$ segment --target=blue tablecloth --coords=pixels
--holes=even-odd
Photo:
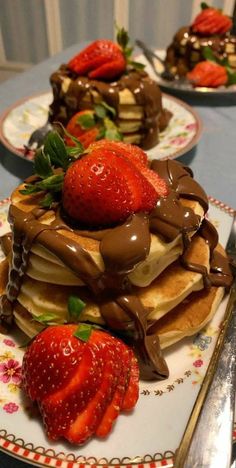
[[[215,97],[210,95],[206,96],[178,95],[178,97],[192,105],[199,115],[203,124],[203,130],[201,138],[197,146],[178,160],[190,166],[196,178],[208,194],[233,208],[236,208],[236,92],[235,95],[224,95]],[[14,78],[0,85],[0,114],[19,99],[50,89],[49,82],[49,76],[60,64],[64,63],[85,44],[74,46],[62,52]],[[1,145],[0,150],[0,199],[8,197],[15,186],[32,172],[32,167],[31,163],[11,154]],[[0,468],[25,468],[29,466],[0,452]]]

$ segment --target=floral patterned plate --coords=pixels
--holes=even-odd
[[[128,468],[136,464],[138,468],[158,468],[162,466],[173,467],[173,457],[180,441],[199,390],[215,345],[227,302],[227,297],[225,297],[214,318],[202,332],[172,347],[165,354],[170,370],[170,378],[162,382],[147,383],[140,382],[140,398],[134,411],[128,415],[120,415],[108,440],[92,440],[83,447],[77,447],[62,442],[52,443],[45,437],[41,421],[35,409],[23,395],[20,389],[21,375],[21,366],[23,351],[19,346],[26,339],[21,335],[13,332],[8,336],[0,334],[0,448],[10,455],[41,467],[82,468],[92,464],[94,468],[103,466],[107,468],[124,466]],[[222,245],[226,245],[235,211],[214,199],[209,198],[210,203],[209,216],[211,220],[217,228]],[[8,200],[0,202],[0,237],[10,229],[7,222]],[[236,440],[236,423],[233,436]],[[4,257],[0,251],[0,261]]]
[[[18,102],[6,111],[0,120],[0,139],[5,146],[12,152],[25,159],[33,160],[34,152],[30,152],[27,156],[24,156],[24,145],[26,145],[31,134],[34,130],[40,127],[47,121],[48,111],[48,107],[52,100],[52,94],[50,92],[28,98]],[[177,158],[188,151],[195,146],[201,134],[202,125],[198,116],[192,108],[183,102],[173,97],[167,95],[163,95],[163,106],[172,112],[173,116],[166,130],[160,134],[160,140],[159,144],[147,152],[150,158],[154,157],[159,160],[166,157],[173,158]]]

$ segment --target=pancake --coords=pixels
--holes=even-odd
[[[194,335],[200,331],[213,317],[224,295],[224,288],[219,288],[213,287],[209,290],[203,290],[198,292],[194,292],[186,299],[160,320],[156,326],[149,330],[153,333],[155,331],[159,337],[161,348],[164,349],[181,340],[185,337]]]
[[[72,116],[80,110],[89,109],[93,109],[95,104],[103,102],[114,108],[116,114],[113,118],[115,123],[122,133],[124,142],[137,144],[146,149],[151,148],[157,144],[159,140],[159,132],[166,128],[171,118],[171,113],[167,110],[163,109],[161,92],[156,82],[151,79],[145,71],[128,71],[114,82],[104,81],[92,80],[84,76],[79,76],[70,70],[67,65],[63,65],[51,75],[50,80],[53,92],[53,101],[50,106],[49,115],[50,122],[60,122],[65,126]]]
[[[151,242],[149,254],[144,261],[139,263],[128,276],[132,284],[141,287],[146,287],[156,278],[172,263],[179,257],[183,250],[182,236],[180,235],[170,242],[165,242],[161,236],[151,234]],[[82,279],[67,267],[61,260],[40,244],[40,240],[38,240],[32,245],[28,263],[27,275],[36,280],[55,284],[64,285],[79,286],[83,285]],[[104,271],[104,263],[99,248],[99,240],[83,235],[78,234],[74,231],[70,231],[63,229],[57,231],[66,238],[75,240],[90,254],[100,270]],[[40,194],[27,196],[20,193],[20,190],[24,188],[24,183],[13,192],[11,199],[12,204],[16,206],[25,212],[33,211],[37,207],[40,200]],[[203,210],[199,202],[193,200],[181,199],[181,203],[185,206],[193,210],[196,215],[199,216],[199,225],[203,216]],[[40,222],[47,225],[52,224],[55,219],[55,213],[52,211],[48,211],[40,217]],[[193,236],[196,230],[189,232],[189,236]]]
[[[31,314],[31,320],[43,314],[53,314],[55,323],[63,323],[67,321],[68,317],[68,300],[71,295],[76,296],[83,300],[86,305],[80,316],[80,321],[88,321],[95,324],[106,325],[102,316],[98,305],[87,288],[83,287],[64,286],[52,284],[49,287],[47,283],[34,280],[25,275],[17,301],[23,308]],[[140,288],[135,291],[142,304],[149,311],[147,318],[149,322],[156,321],[172,309],[194,291],[202,289],[204,286],[202,274],[192,271],[187,270],[177,261],[166,269],[151,285],[145,288]],[[209,270],[209,248],[203,238],[195,236],[188,253],[187,257],[188,261],[195,264],[199,264]],[[122,322],[129,322],[129,317],[123,312],[122,318]]]

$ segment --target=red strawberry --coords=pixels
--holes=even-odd
[[[84,443],[96,430],[102,418],[116,391],[118,384],[122,367],[121,359],[119,346],[110,345],[106,346],[104,357],[105,362],[101,385],[99,386],[95,395],[90,401],[84,411],[80,412],[70,427],[66,434],[66,438],[71,442],[76,443]]]
[[[118,156],[122,156],[126,158],[130,159],[133,164],[140,169],[141,166],[147,166],[148,162],[147,154],[140,148],[138,146],[121,142],[117,142],[109,141],[103,139],[93,143],[92,143],[89,149],[94,150],[92,149],[105,148],[115,152]]]
[[[214,8],[209,7],[202,10],[196,17],[191,27],[192,31],[201,35],[206,36],[217,34],[224,34],[232,28],[232,20],[228,16],[224,15],[221,11]]]
[[[187,78],[192,83],[195,88],[196,86],[203,87],[210,87],[215,88],[219,86],[227,84],[228,78],[226,69],[222,66],[216,63],[209,61],[204,61],[197,64],[192,71],[187,74]]]
[[[137,361],[134,355],[131,361],[131,366],[130,377],[128,387],[126,391],[122,405],[122,410],[131,410],[137,402],[139,394],[139,386],[138,388],[139,380],[139,369]]]
[[[85,344],[73,337],[75,325],[69,325],[65,327],[49,327],[39,334],[25,353],[23,363],[23,385],[28,395],[32,400],[41,399],[52,391],[52,382],[59,391],[73,376],[77,366],[79,366],[85,350]],[[50,365],[50,378],[45,369],[47,364]]]
[[[152,185],[156,191],[159,197],[166,197],[168,193],[168,188],[166,182],[158,176],[158,174],[148,168],[148,161],[146,153],[140,148],[135,145],[123,143],[124,142],[114,142],[105,140],[101,140],[90,145],[90,149],[99,148],[101,149],[104,148],[108,149],[116,153],[117,155],[129,160],[139,169],[142,174]]]
[[[101,437],[105,437],[110,431],[115,420],[118,416],[122,407],[125,394],[129,384],[132,356],[131,358],[132,351],[125,346],[123,346],[123,350],[121,347],[121,357],[122,367],[119,382],[117,386],[112,399],[109,405],[108,405],[96,431],[96,435]]]
[[[82,144],[85,149],[92,143],[95,142],[99,134],[99,125],[95,123],[94,116],[94,112],[91,110],[84,110],[78,112],[71,118],[66,127],[67,132],[78,139]],[[67,135],[65,133],[65,141],[68,146],[75,146],[75,142]]]
[[[94,150],[77,161],[70,166],[65,175],[63,191],[63,206],[66,212],[73,218],[89,226],[103,226],[124,221],[130,214],[141,211],[145,211],[149,212],[155,206],[158,196],[156,192],[152,186],[135,166],[129,161],[116,155],[113,151],[103,148]]]
[[[126,60],[119,45],[109,40],[96,40],[69,61],[68,66],[70,69],[80,75],[88,76],[93,79],[106,79],[110,80],[119,76],[126,70]]]
[[[61,436],[64,436],[65,432],[74,421],[76,417],[75,408],[78,413],[82,412],[93,397],[97,390],[97,386],[101,384],[102,372],[104,365],[103,354],[98,346],[96,355],[92,347],[86,347],[79,368],[79,372],[75,372],[67,385],[45,397],[39,404],[40,410],[43,415],[44,422],[47,429],[47,435],[52,439],[56,439]],[[95,334],[92,334],[90,345],[93,338]]]
[[[48,438],[55,440],[62,436],[73,443],[81,444],[88,440],[98,430],[98,435],[103,436],[109,432],[122,407],[123,399],[131,382],[130,371],[136,362],[133,352],[124,343],[107,333],[100,330],[93,330],[87,342],[82,341],[74,335],[79,325],[64,325],[49,327],[41,332],[29,347],[24,357],[22,366],[23,380],[23,386],[29,395],[33,395],[33,399],[37,401],[42,414]],[[71,376],[64,378],[66,358],[68,363]],[[73,353],[77,348],[79,363]],[[100,435],[98,428],[101,423],[103,428]],[[138,399],[133,399],[133,407]],[[118,405],[116,409],[113,405],[116,401]],[[136,391],[138,388],[138,382],[136,382]],[[34,367],[39,373],[38,377]]]

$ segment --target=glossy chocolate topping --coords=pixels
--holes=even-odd
[[[168,242],[180,234],[183,238],[184,253],[190,241],[188,235],[190,231],[194,232],[199,228],[200,218],[189,208],[183,207],[179,199],[183,196],[198,201],[206,212],[207,209],[207,197],[199,185],[193,180],[191,171],[174,161],[154,161],[151,167],[165,179],[169,186],[170,192],[167,198],[159,201],[156,208],[148,215],[144,213],[138,213],[133,215],[123,224],[110,229],[102,230],[98,232],[90,231],[91,236],[100,240],[100,251],[105,268],[102,272],[89,253],[82,247],[77,239],[66,236],[65,230],[72,230],[61,216],[60,205],[54,205],[55,219],[49,226],[41,222],[41,217],[45,210],[38,208],[26,213],[14,205],[9,206],[9,219],[13,236],[12,253],[12,261],[6,295],[1,298],[1,319],[3,323],[11,323],[14,303],[19,293],[23,277],[27,270],[28,259],[32,244],[36,241],[55,255],[86,284],[90,291],[93,300],[99,305],[101,314],[109,327],[116,330],[132,332],[132,344],[135,348],[139,358],[142,378],[151,379],[164,378],[168,376],[168,369],[161,353],[158,337],[154,334],[148,334],[147,316],[149,312],[142,304],[128,278],[128,273],[147,257],[150,247],[150,231],[162,236]],[[229,276],[227,270],[227,261],[214,250],[217,243],[214,230],[209,222],[204,222],[200,233],[210,245],[211,257],[211,270],[209,274],[205,271],[201,271],[201,266],[186,263],[186,268],[201,272],[210,284],[229,285]],[[78,227],[72,231],[80,233],[85,232]]]
[[[205,59],[203,53],[205,47],[209,47],[219,60],[227,58],[231,67],[235,70],[236,64],[235,60],[236,56],[236,37],[228,33],[222,35],[213,34],[210,36],[205,37],[193,32],[190,26],[186,26],[179,29],[175,35],[172,42],[167,50],[166,59],[166,63],[168,67],[177,67],[177,74],[184,75],[199,62]]]
[[[62,65],[59,70],[55,72],[51,75],[50,80],[52,86],[54,98],[50,108],[50,122],[60,121],[64,126],[76,112],[85,108],[91,108],[94,100],[93,91],[96,91],[102,99],[104,101],[115,109],[117,117],[116,123],[119,127],[119,92],[127,88],[133,94],[136,104],[143,107],[142,138],[141,145],[144,149],[148,149],[154,146],[158,141],[159,129],[163,130],[167,126],[171,116],[169,111],[164,111],[162,107],[161,92],[156,82],[151,79],[144,71],[130,71],[125,74],[118,80],[114,82],[108,82],[100,81],[78,76],[65,65]],[[63,88],[63,84],[67,79],[71,80],[68,88],[64,93]],[[90,102],[83,102],[84,97],[88,92],[90,96]]]

